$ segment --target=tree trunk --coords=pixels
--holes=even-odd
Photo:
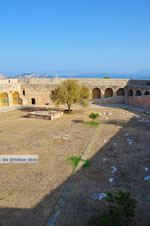
[[[71,109],[69,104],[68,107],[68,111],[70,114]]]

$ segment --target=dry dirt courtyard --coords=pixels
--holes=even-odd
[[[28,109],[23,109],[10,112],[0,113],[0,155],[38,155],[38,163],[12,163],[8,164],[0,163],[0,226],[37,226],[46,225],[47,221],[62,193],[68,181],[74,170],[74,166],[67,161],[67,158],[73,156],[81,156],[90,141],[91,138],[96,135],[96,139],[88,155],[88,160],[92,164],[80,170],[74,178],[75,187],[68,198],[67,202],[63,209],[57,222],[57,226],[86,226],[87,220],[91,217],[101,213],[107,208],[107,204],[104,199],[100,201],[92,199],[92,195],[102,192],[110,191],[114,192],[120,189],[131,191],[132,196],[138,201],[138,205],[136,217],[134,221],[134,225],[141,226],[150,226],[150,218],[149,214],[150,208],[150,183],[144,181],[144,177],[150,175],[150,150],[149,146],[150,136],[150,116],[145,114],[125,109],[95,107],[87,108],[75,109],[72,114],[66,114],[61,118],[51,121],[39,119],[28,119],[26,116]],[[88,115],[92,112],[98,112],[101,116],[97,119],[100,123],[99,128],[91,127],[82,122],[90,121]],[[117,168],[115,173],[110,172],[113,165]],[[115,180],[109,182],[110,177]],[[144,170],[148,167],[148,171]]]

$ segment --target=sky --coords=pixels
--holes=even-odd
[[[21,0],[0,0],[0,73],[7,75],[18,75],[24,73],[34,72],[39,73],[62,74],[97,73],[133,73],[145,70],[150,70],[150,0]]]

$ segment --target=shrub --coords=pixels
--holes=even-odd
[[[76,167],[79,163],[81,159],[81,156],[70,156],[72,157],[68,157],[67,160],[71,162],[73,166],[75,166]]]
[[[125,192],[121,190],[118,190],[113,196],[111,192],[106,192],[107,196],[105,199],[106,199],[109,204],[109,206],[107,212],[106,212],[100,216],[96,217],[92,217],[87,223],[88,226],[127,226],[129,222],[135,215],[135,210],[137,207],[137,201],[134,199],[130,197],[130,192]]]
[[[89,116],[89,118],[93,119],[93,121],[100,116],[99,115],[98,113],[94,113],[92,112]]]

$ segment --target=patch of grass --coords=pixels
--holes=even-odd
[[[90,121],[88,122],[84,122],[85,125],[88,125],[92,127],[95,126],[95,127],[99,126],[100,122]]]
[[[91,165],[91,163],[87,158],[84,162],[82,167],[84,168]]]
[[[81,159],[81,156],[70,156],[72,157],[68,157],[67,159],[70,163],[71,162],[72,165],[76,167],[79,163]]]

